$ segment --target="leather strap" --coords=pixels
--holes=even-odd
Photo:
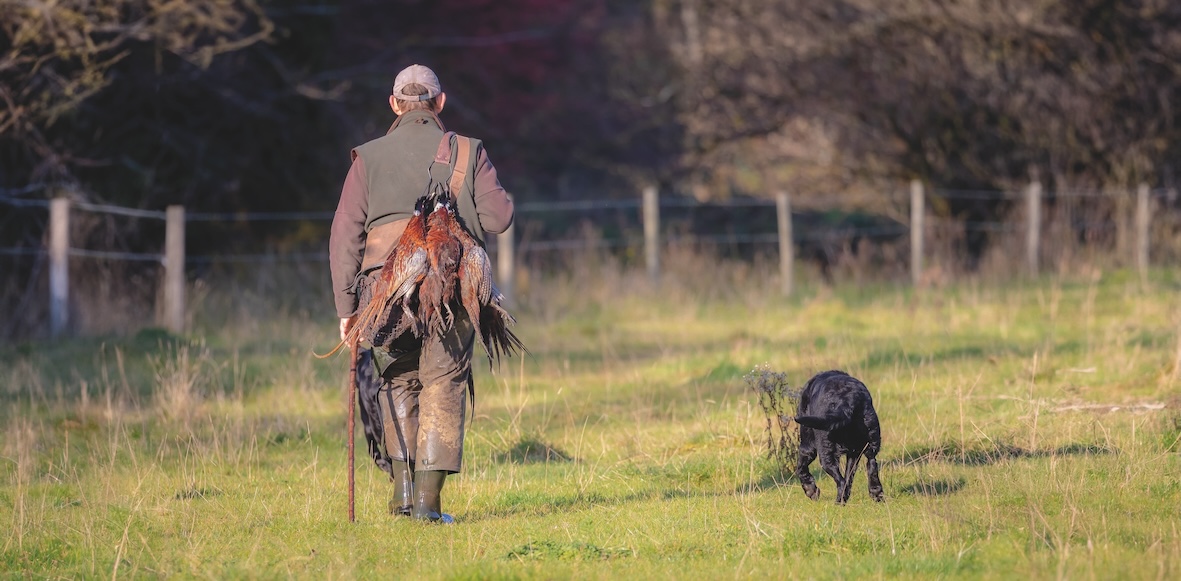
[[[457,135],[455,132],[450,131],[445,132],[440,142],[433,161],[436,163],[446,164],[450,164],[451,152],[451,138]]]
[[[470,160],[471,148],[470,139],[463,136],[456,136],[456,146],[457,152],[455,164],[452,168],[452,172],[449,185],[452,196],[458,199],[458,197],[466,177],[466,170]]]
[[[471,148],[470,138],[449,131],[444,133],[432,162],[451,166],[451,173],[448,184],[451,195],[458,199],[459,193],[466,178],[466,170],[470,162]],[[455,140],[455,160],[454,165],[450,164],[453,150],[452,141]]]

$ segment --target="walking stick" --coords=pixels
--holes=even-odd
[[[350,365],[348,381],[348,429],[347,447],[348,467],[348,516],[349,522],[355,522],[355,513],[354,492],[355,488],[354,475],[354,442],[355,424],[356,392],[357,355],[358,349],[355,340],[350,347]]]

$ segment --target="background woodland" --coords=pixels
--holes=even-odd
[[[445,120],[450,128],[484,138],[508,188],[521,199],[631,195],[644,183],[709,200],[786,188],[803,194],[919,178],[939,188],[1004,189],[1026,183],[1034,172],[1050,189],[1174,185],[1179,126],[1174,109],[1181,83],[1181,5],[1164,0],[986,1],[909,0],[887,3],[853,0],[818,3],[795,0],[564,0],[324,1],[0,0],[0,186],[11,190],[36,185],[72,188],[87,198],[147,209],[179,202],[198,210],[331,209],[348,163],[348,148],[382,134],[392,117],[385,103],[393,75],[407,63],[422,62],[438,70],[450,98]]]

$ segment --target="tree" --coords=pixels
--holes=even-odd
[[[158,74],[164,66],[165,55],[171,55],[198,69],[207,69],[216,56],[244,48],[267,38],[273,27],[252,0],[225,2],[202,2],[127,0],[101,1],[93,0],[0,0],[0,103],[0,148],[7,171],[2,179],[8,186],[41,181],[74,181],[76,168],[114,163],[112,159],[79,144],[70,123],[86,103],[112,84],[118,64],[137,54],[152,54]],[[117,123],[119,119],[99,118],[85,124],[89,130],[98,131],[103,124]]]
[[[664,42],[673,49],[679,122],[685,130],[684,169],[707,168],[711,174],[767,151],[763,165],[830,166],[814,175],[828,180],[920,177],[940,186],[1003,188],[1026,182],[1032,167],[1061,188],[1167,180],[1178,141],[1178,126],[1171,106],[1179,98],[1178,63],[1181,58],[1181,5],[1167,1],[1055,0],[980,3],[919,0],[885,3],[866,0],[764,2],[759,0],[654,0],[654,10],[663,17]],[[799,157],[773,147],[776,135],[789,145],[794,140],[818,141],[832,155]]]

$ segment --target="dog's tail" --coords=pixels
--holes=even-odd
[[[824,431],[831,431],[838,430],[852,424],[852,415],[806,416],[801,415],[794,418],[796,422],[803,426]]]

